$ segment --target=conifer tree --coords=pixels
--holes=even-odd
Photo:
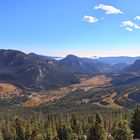
[[[45,140],[47,136],[46,125],[46,123],[43,115],[41,114],[38,121],[35,125],[37,132],[37,139],[41,140]]]
[[[133,134],[130,128],[129,127],[128,122],[126,120],[122,120],[118,122],[114,127],[112,131],[112,135],[114,139],[115,140],[133,140]]]
[[[71,120],[71,126],[73,130],[78,136],[78,140],[84,140],[85,138],[83,132],[82,126],[79,120],[78,119],[78,115],[77,114],[73,114]]]
[[[15,127],[17,136],[16,140],[24,140],[25,138],[25,131],[26,133],[25,126],[26,122],[21,118],[16,118],[15,123]]]
[[[89,134],[88,140],[107,140],[107,133],[106,133],[102,119],[99,113],[98,112],[95,118],[95,122],[93,126],[91,128]]]
[[[32,134],[32,128],[30,123],[29,125],[29,121],[25,128],[26,129],[25,134],[25,139],[29,140],[33,138],[31,138]]]
[[[51,128],[52,127],[48,128],[47,129],[47,134],[46,139],[49,140],[54,140],[53,132]]]
[[[4,140],[2,131],[0,129],[0,140]]]
[[[48,132],[48,137],[51,137],[49,138],[54,140],[57,139],[58,135],[57,133],[57,129],[55,119],[53,115],[49,115],[48,118],[48,122],[49,120],[48,124],[48,128],[47,132],[48,130],[47,134]]]
[[[61,135],[59,135],[59,139],[62,140],[78,140],[78,137],[76,133],[75,134],[71,127],[70,123],[66,123],[68,124],[63,125],[60,131],[61,131]]]
[[[134,138],[139,139],[140,139],[140,105],[137,105],[132,115],[131,124],[131,129],[133,130],[134,134]]]
[[[3,139],[6,140],[13,140],[17,138],[16,130],[14,124],[14,122],[13,122],[6,117],[5,117],[3,122],[3,126],[1,127],[1,131],[3,135]]]

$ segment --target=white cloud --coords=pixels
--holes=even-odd
[[[137,20],[140,20],[140,16],[137,16],[133,19]]]
[[[129,27],[126,27],[125,29],[131,32],[134,30]]]
[[[136,29],[140,29],[140,26],[136,24],[131,21],[127,20],[129,21],[125,21],[121,23],[123,24],[120,26],[125,27],[132,27]]]
[[[90,23],[94,23],[98,22],[98,19],[94,17],[90,16],[84,16],[83,21]]]
[[[112,6],[101,4],[99,6],[95,6],[94,9],[97,9],[95,10],[100,9],[101,9],[107,12],[104,13],[109,14],[123,14],[123,12],[119,9],[116,8]]]

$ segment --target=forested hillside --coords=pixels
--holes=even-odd
[[[40,113],[39,115],[35,114],[34,116],[18,117],[16,116],[12,118],[5,117],[1,117],[0,124],[0,140],[133,140],[133,138],[140,138],[140,106],[137,106],[135,109],[128,117],[126,113],[123,113],[117,110],[115,114],[114,114],[110,112],[110,114],[102,114],[102,116],[98,113],[89,116],[83,115],[82,116],[75,113],[71,115],[69,114],[60,114],[58,115],[52,114],[45,116],[44,115]]]

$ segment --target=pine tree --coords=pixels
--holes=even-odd
[[[57,132],[57,128],[55,118],[53,115],[49,115],[48,118],[48,127],[47,134],[48,132],[48,137],[50,137],[50,139],[56,140],[58,136]]]
[[[47,134],[46,129],[46,125],[45,120],[43,115],[41,114],[39,118],[38,123],[35,124],[35,127],[37,131],[37,139],[41,140],[45,140],[47,136],[46,137]]]
[[[0,140],[4,140],[3,135],[1,129],[0,132]]]
[[[140,139],[140,105],[137,105],[132,115],[131,124],[131,128],[134,132],[134,138],[139,139]]]
[[[107,133],[106,133],[102,119],[99,113],[98,112],[95,118],[95,122],[93,126],[91,128],[89,134],[88,140],[107,140]]]
[[[3,121],[3,126],[1,127],[1,131],[3,135],[3,139],[6,140],[15,140],[17,137],[16,130],[14,124],[14,122],[10,120],[6,117],[5,117]]]
[[[71,127],[70,123],[66,123],[68,124],[63,125],[60,131],[61,136],[60,134],[59,137],[59,139],[62,140],[78,140],[78,137],[76,133],[75,134]]]
[[[49,140],[54,140],[53,132],[51,127],[49,128],[47,128],[47,134],[46,139]]]
[[[82,126],[79,120],[77,119],[79,119],[77,114],[73,114],[71,118],[71,126],[75,134],[76,133],[78,136],[78,140],[84,140],[85,139],[85,135],[84,137]]]
[[[15,127],[17,136],[16,140],[24,140],[25,138],[25,134],[26,130],[25,129],[25,125],[26,123],[24,119],[20,118],[16,118],[15,123]]]
[[[114,127],[112,131],[112,135],[114,139],[115,140],[133,140],[133,134],[130,128],[129,127],[128,122],[126,120],[122,120],[118,122]]]
[[[2,124],[0,120],[0,140],[4,140],[2,130]]]

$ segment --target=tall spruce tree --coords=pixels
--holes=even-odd
[[[17,139],[17,135],[16,130],[14,123],[14,121],[10,120],[9,120],[6,116],[3,121],[3,126],[2,124],[1,130],[3,137],[4,140],[12,140]]]
[[[37,139],[41,140],[45,140],[47,137],[47,133],[46,126],[47,126],[45,122],[44,116],[41,114],[38,120],[38,124],[37,122],[35,126],[36,127],[37,133]]]
[[[25,134],[26,130],[25,129],[25,125],[26,123],[24,119],[20,118],[16,118],[15,123],[15,127],[17,136],[16,140],[24,140],[25,138]]]
[[[76,113],[72,115],[71,119],[70,123],[71,121],[71,126],[75,134],[76,133],[78,136],[78,140],[85,140],[85,136],[83,132],[82,125],[79,120],[80,120],[78,115]]]
[[[4,140],[2,131],[0,129],[0,140]]]
[[[133,140],[133,135],[132,131],[129,127],[128,122],[126,120],[122,120],[120,121],[114,126],[112,131],[112,135],[114,139],[115,140]]]
[[[48,122],[49,120],[48,125],[48,129],[47,132],[48,130],[48,134],[50,138],[51,139],[56,140],[58,136],[56,123],[54,115],[53,116],[52,114],[48,116]]]
[[[54,137],[53,132],[51,127],[47,128],[47,133],[46,140],[54,140]]]
[[[107,133],[106,133],[102,119],[99,113],[98,112],[95,118],[95,122],[93,126],[91,128],[89,134],[88,140],[107,140]]]
[[[78,135],[75,133],[74,132],[71,127],[70,123],[66,123],[68,124],[63,125],[60,131],[58,131],[62,134],[60,136],[59,134],[59,139],[62,140],[78,140]]]
[[[135,107],[133,114],[132,112],[131,125],[131,129],[133,130],[134,134],[134,138],[136,139],[140,139],[140,105],[137,105],[136,108]]]

